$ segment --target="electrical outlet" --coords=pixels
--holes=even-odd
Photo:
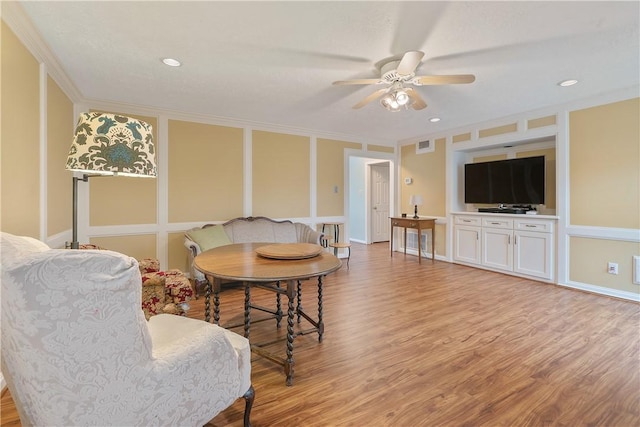
[[[610,274],[618,275],[618,265],[617,263],[609,262],[607,272]]]
[[[640,256],[633,256],[633,283],[637,285],[640,285]]]

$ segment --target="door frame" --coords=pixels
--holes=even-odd
[[[351,217],[350,194],[351,190],[350,173],[350,157],[360,158],[369,163],[381,163],[385,161],[389,162],[389,215],[394,217],[395,213],[396,188],[397,176],[396,158],[395,153],[377,152],[363,152],[362,150],[348,149],[344,151],[344,163],[345,179],[348,183],[344,192],[345,218]],[[365,187],[364,203],[365,215],[365,235],[364,244],[372,244],[371,217],[371,209],[370,168],[367,163],[365,170],[365,175],[364,179]],[[349,234],[345,234],[345,238],[349,238]]]

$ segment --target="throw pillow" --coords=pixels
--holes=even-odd
[[[187,236],[196,243],[197,243],[202,252],[219,246],[228,245],[232,243],[225,231],[223,226],[211,226],[209,227],[188,231]]]

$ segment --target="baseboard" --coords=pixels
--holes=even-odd
[[[588,292],[598,294],[632,301],[636,302],[640,302],[640,293],[636,293],[625,291],[618,290],[605,287],[597,286],[574,281],[569,281],[566,283],[557,283],[557,285]]]

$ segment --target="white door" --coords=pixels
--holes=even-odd
[[[372,227],[371,231],[372,243],[389,241],[390,235],[390,222],[389,218],[390,204],[389,193],[390,195],[389,180],[389,163],[377,164],[371,165],[371,223]]]

